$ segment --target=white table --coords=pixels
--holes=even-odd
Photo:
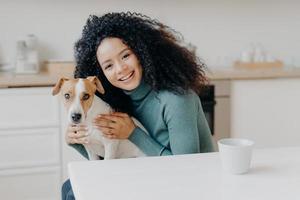
[[[249,173],[242,175],[234,175],[228,174],[222,171],[218,153],[195,154],[178,156],[153,157],[132,159],[124,159],[104,161],[92,161],[74,162],[69,164],[69,172],[74,192],[77,200],[186,200],[275,200],[292,200],[300,198],[300,147],[287,147],[289,148],[266,149],[254,150],[251,169]]]

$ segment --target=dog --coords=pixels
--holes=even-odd
[[[90,76],[85,79],[80,78],[76,79],[61,78],[53,88],[52,95],[56,95],[60,93],[60,96],[67,110],[68,123],[77,125],[84,124],[88,127],[88,144],[83,144],[88,154],[90,160],[99,160],[99,155],[105,159],[125,158],[140,157],[146,156],[137,146],[127,139],[109,139],[103,136],[100,130],[97,129],[92,126],[92,122],[95,117],[100,114],[106,114],[111,112],[112,108],[100,98],[95,95],[96,90],[102,94],[105,92],[101,83],[96,76]],[[145,129],[136,119],[132,118],[135,124],[145,131]]]

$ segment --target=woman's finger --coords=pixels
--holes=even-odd
[[[115,130],[110,128],[104,127],[95,127],[98,129],[105,135],[111,135],[116,134]]]
[[[111,115],[121,117],[128,117],[130,116],[126,113],[118,112],[112,112]]]
[[[88,134],[88,132],[84,131],[76,131],[72,132],[68,132],[68,137],[76,139],[78,138],[82,138],[87,136]]]
[[[110,120],[104,119],[98,119],[94,121],[94,124],[99,126],[108,127],[109,127],[110,122],[111,123],[115,123]]]
[[[117,139],[116,135],[104,135],[104,137],[111,139]]]
[[[87,126],[83,125],[70,125],[68,128],[68,132],[84,131],[87,131],[88,130]]]
[[[97,126],[109,128],[113,129],[116,128],[117,124],[117,122],[115,121],[113,121],[105,119],[97,119],[99,120],[94,120],[94,125]]]
[[[79,129],[83,128],[87,128],[87,126],[83,124],[72,124],[68,127],[78,128]]]
[[[116,139],[117,137],[118,136],[114,134],[109,132],[103,132],[103,136],[110,139]]]
[[[109,114],[102,114],[98,116],[98,119],[104,119],[109,120],[115,122],[119,120],[120,120],[120,116]]]
[[[87,144],[89,142],[88,138],[81,138],[75,139],[77,138],[71,138],[70,140],[71,144]]]

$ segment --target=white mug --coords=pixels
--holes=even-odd
[[[227,139],[222,139],[218,141],[219,152],[223,169],[228,172],[234,174],[242,174],[248,172],[248,171],[250,167],[253,146],[254,142],[250,140],[246,139],[234,138],[225,138]]]

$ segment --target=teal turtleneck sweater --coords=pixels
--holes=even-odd
[[[151,90],[150,86],[146,84],[142,81],[138,88],[130,92],[124,92],[131,97],[133,105],[133,116],[140,121],[148,132],[149,135],[144,132],[141,128],[136,127],[128,139],[135,144],[148,156],[156,156],[178,154],[184,154],[206,152],[214,151],[212,142],[211,133],[202,108],[198,95],[194,91],[189,91],[182,95],[178,95],[168,91],[162,91],[156,92]]]
[[[198,95],[194,91],[189,91],[182,95],[175,94],[168,91],[163,91],[155,92],[150,87],[142,81],[138,87],[132,91],[123,91],[131,98],[133,106],[133,116],[142,123],[149,135],[140,128],[136,127],[128,139],[140,148],[147,156],[157,156],[179,154],[210,152],[214,150],[212,142],[211,133],[202,108]],[[78,145],[71,145],[80,152],[83,156],[87,157],[87,154],[82,145],[76,144]]]

